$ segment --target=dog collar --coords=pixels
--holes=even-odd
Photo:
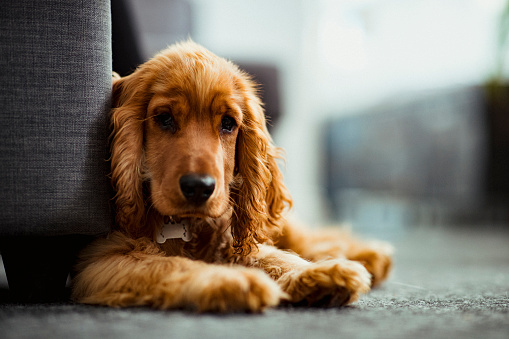
[[[157,233],[156,239],[157,243],[163,244],[167,239],[181,239],[188,242],[193,238],[189,229],[190,224],[189,219],[183,219],[177,223],[174,219],[170,217],[168,222],[163,223]]]

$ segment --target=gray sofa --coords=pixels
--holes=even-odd
[[[508,139],[497,128],[495,121],[506,127],[497,115],[508,111],[495,112],[483,86],[463,86],[417,93],[413,95],[396,97],[383,103],[328,122],[324,127],[324,182],[332,218],[354,224],[358,230],[376,236],[393,232],[401,232],[410,225],[466,225],[475,223],[484,224],[506,224],[509,219],[509,182],[507,174],[509,168]]]
[[[110,2],[103,0],[20,0],[2,2],[0,13],[0,126],[0,181],[1,188],[0,231],[0,250],[6,271],[10,289],[17,299],[25,301],[53,300],[65,296],[65,285],[76,251],[92,237],[107,232],[112,224],[111,202],[112,194],[108,178],[108,115],[111,84],[111,25]]]

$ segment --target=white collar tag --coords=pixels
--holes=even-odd
[[[156,242],[162,244],[168,239],[176,239],[180,238],[187,242],[189,242],[192,238],[191,232],[189,230],[189,221],[185,219],[181,220],[183,221],[177,222],[171,221],[168,223],[163,224],[157,233]]]

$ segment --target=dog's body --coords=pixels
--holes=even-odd
[[[390,247],[381,243],[365,243],[335,231],[309,231],[289,223],[284,214],[292,201],[284,186],[276,161],[279,157],[266,128],[263,110],[254,85],[245,74],[234,65],[191,42],[172,46],[141,66],[130,76],[114,80],[112,122],[112,181],[116,192],[116,230],[105,239],[100,239],[87,248],[82,255],[73,284],[73,298],[79,302],[120,307],[146,305],[159,308],[184,308],[202,311],[257,311],[284,302],[320,306],[339,306],[353,301],[386,278],[391,265]]]

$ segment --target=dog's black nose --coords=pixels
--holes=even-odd
[[[206,175],[190,174],[181,177],[179,181],[181,191],[187,200],[195,205],[200,205],[207,201],[214,191],[215,187],[215,181],[213,177]]]

